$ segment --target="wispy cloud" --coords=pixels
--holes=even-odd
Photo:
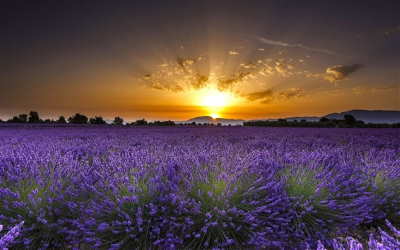
[[[295,44],[288,43],[286,42],[273,40],[262,37],[258,37],[258,40],[263,43],[275,46],[287,47],[292,48],[299,48],[304,49],[309,51],[314,52],[322,53],[332,55],[339,55],[335,52],[327,49],[310,47],[299,43]]]

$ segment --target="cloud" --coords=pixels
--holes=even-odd
[[[234,85],[243,81],[249,76],[253,73],[250,72],[240,72],[236,74],[231,76],[228,78],[219,78],[217,81],[217,85],[218,89],[222,91],[225,90],[232,88]]]
[[[252,101],[263,100],[272,98],[273,94],[274,96],[274,91],[271,89],[267,89],[262,91],[257,92],[253,92],[245,95],[243,96],[250,101]]]
[[[299,88],[289,88],[291,89],[284,90],[280,92],[279,91],[279,96],[282,97],[289,99],[292,98],[300,97],[304,96],[304,90]]]
[[[250,101],[259,101],[262,103],[269,103],[274,100],[278,100],[296,98],[304,96],[304,90],[299,88],[291,88],[279,91],[275,91],[271,89],[267,89],[262,91],[254,92],[242,95],[242,97],[243,97]]]
[[[267,77],[275,76],[284,77],[290,77],[300,73],[294,69],[298,61],[291,58],[287,59],[283,58],[276,59],[268,58],[258,58],[253,61],[243,62],[238,64],[239,67],[232,73],[213,75],[209,75],[208,61],[202,56],[189,58],[177,57],[172,60],[161,62],[153,72],[143,75],[139,80],[147,86],[154,89],[176,92],[186,91],[192,89],[200,89],[215,84],[220,91],[225,91],[242,92],[236,89],[240,84],[263,80]]]
[[[400,32],[400,25],[397,26],[393,28],[388,29],[384,31],[384,35],[386,36],[390,36]]]
[[[158,65],[158,69],[151,73],[146,74],[139,79],[143,83],[147,86],[151,88],[159,90],[163,90],[175,92],[179,92],[184,91],[190,89],[198,89],[202,88],[206,86],[208,81],[208,76],[199,72],[195,67],[199,62],[204,61],[205,57],[201,56],[194,58],[190,58],[178,57],[171,61],[167,61],[163,63]]]
[[[322,53],[332,55],[337,55],[337,53],[333,51],[325,49],[317,48],[306,46],[302,44],[292,44],[280,41],[272,40],[262,37],[258,37],[258,40],[263,43],[275,46],[287,47],[292,48],[299,48],[304,49],[309,51],[314,52]]]
[[[276,92],[271,89],[246,94],[246,88],[256,82],[262,82],[271,77],[289,77],[303,75],[303,72],[295,68],[299,65],[299,61],[292,58],[257,58],[252,61],[239,62],[237,67],[233,73],[226,72],[222,71],[215,74],[209,72],[209,61],[204,59],[209,57],[177,57],[170,60],[165,60],[156,67],[153,72],[143,75],[138,79],[148,87],[154,89],[175,92],[181,92],[200,89],[208,87],[215,87],[220,91],[227,91],[251,101],[259,101],[266,104],[274,99],[286,99],[302,96],[302,90],[298,89],[288,89]]]
[[[351,74],[357,71],[363,67],[363,65],[359,64],[353,64],[351,65],[338,65],[330,67],[329,66],[326,70],[325,79],[331,82],[334,82],[342,80],[349,76]]]
[[[235,51],[229,51],[229,55],[239,55],[239,52]]]

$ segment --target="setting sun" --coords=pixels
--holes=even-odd
[[[227,93],[218,91],[219,90],[210,90],[205,93],[204,94],[201,99],[201,105],[205,107],[217,107],[222,108],[228,106],[231,102],[232,96]]]
[[[215,119],[219,117],[219,115],[215,113],[211,113],[210,116],[214,119]]]
[[[235,97],[229,92],[225,92],[217,90],[219,89],[213,88],[204,88],[197,93],[198,98],[197,99],[197,104],[207,111],[209,116],[210,116],[214,119],[220,117],[221,113],[225,110],[230,106],[232,106],[235,102]]]

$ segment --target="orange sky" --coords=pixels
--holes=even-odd
[[[317,116],[354,109],[400,110],[399,33],[397,13],[391,13],[392,7],[380,3],[373,9],[367,6],[349,5],[347,11],[333,12],[331,3],[321,1],[305,8],[294,5],[281,5],[279,1],[259,1],[256,7],[245,2],[201,1],[187,1],[183,4],[168,1],[154,5],[145,1],[132,1],[120,6],[111,2],[104,5],[90,5],[91,14],[79,6],[48,2],[45,9],[32,4],[31,9],[24,10],[20,5],[0,16],[8,17],[11,22],[0,22],[4,27],[4,40],[0,45],[2,59],[0,70],[0,118],[4,120],[14,115],[35,110],[44,118],[56,118],[61,115],[68,116],[78,112],[91,116],[98,115],[110,119],[118,115],[129,121],[144,118],[151,120],[185,120],[198,116],[210,115],[228,118],[251,119],[297,116]],[[354,13],[359,13],[358,18],[354,18]],[[327,29],[326,20],[331,24]],[[61,11],[42,11],[48,9]]]

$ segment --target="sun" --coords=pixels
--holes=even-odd
[[[206,114],[214,119],[221,118],[222,113],[223,115],[228,109],[233,107],[237,101],[237,99],[233,93],[229,91],[220,91],[216,85],[196,90],[192,95],[192,100],[204,111],[208,113]]]
[[[201,100],[201,106],[209,108],[223,108],[230,105],[232,97],[227,93],[216,90],[208,90],[202,95]]]
[[[210,115],[213,119],[217,119],[219,116],[219,115],[215,113],[211,113]]]

